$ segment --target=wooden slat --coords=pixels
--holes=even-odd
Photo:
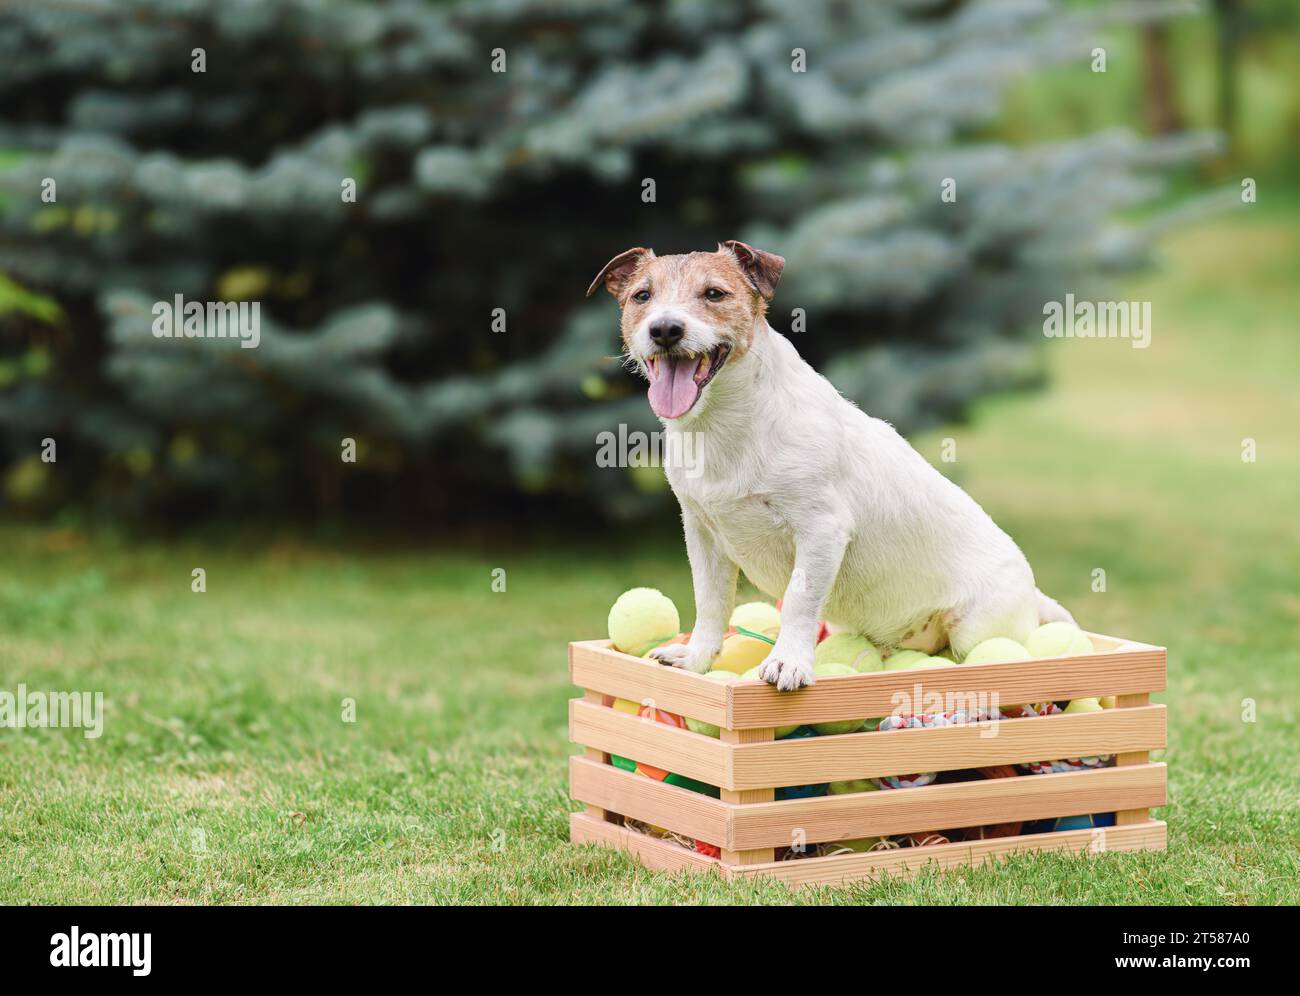
[[[770,845],[788,845],[795,830],[801,830],[809,843],[852,839],[1113,811],[1132,807],[1165,805],[1166,773],[1164,764],[1148,764],[1139,766],[998,779],[737,806],[730,810],[730,837],[726,846],[739,849]]]
[[[725,873],[732,879],[743,877],[765,877],[797,885],[834,885],[877,876],[885,872],[895,876],[911,875],[931,863],[942,869],[966,864],[979,865],[989,860],[1015,853],[1060,851],[1081,852],[1095,850],[1098,839],[1095,829],[1001,838],[973,842],[775,862],[769,864],[727,868]],[[1106,829],[1103,836],[1105,851],[1124,852],[1165,849],[1166,843],[1166,825],[1159,820],[1145,823]]]
[[[926,711],[924,696],[936,694],[944,697],[944,712],[956,707],[969,708],[972,701],[948,701],[953,696],[976,697],[973,701],[986,706],[995,693],[1001,706],[1033,702],[1159,691],[1165,688],[1166,653],[1162,647],[1071,657],[906,671],[888,671],[820,679],[811,687],[792,692],[779,692],[762,681],[738,682],[720,686],[727,696],[727,716],[719,725],[733,729],[776,726],[858,718],[878,718],[897,711],[900,692],[912,706],[904,711]]]
[[[716,859],[687,849],[670,840],[662,840],[606,822],[594,819],[583,813],[571,813],[570,818],[570,840],[574,843],[593,843],[616,848],[627,852],[648,868],[658,871],[676,872],[681,871],[707,872],[721,869],[721,863]]]
[[[665,666],[657,662],[624,654],[613,649],[607,640],[574,642],[569,644],[570,676],[572,683],[580,688],[641,703],[650,698],[658,709],[721,726],[726,724],[726,686],[693,673]]]
[[[726,841],[730,811],[724,803],[707,796],[580,757],[571,757],[570,762],[570,794],[573,799],[722,847]]]
[[[730,747],[730,772],[723,787],[739,789],[808,784],[840,780],[967,768],[1161,748],[1165,745],[1166,721],[1164,705],[1011,720],[997,722],[992,729],[975,724],[938,728],[861,733]],[[573,701],[573,707],[597,708]]]
[[[574,698],[570,703],[570,740],[575,743],[626,757],[713,785],[731,788],[736,786],[725,785],[730,752],[736,749],[715,739],[648,719],[623,713]],[[758,788],[770,786],[751,785],[745,787]]]

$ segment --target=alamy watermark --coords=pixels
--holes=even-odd
[[[703,473],[703,456],[704,442],[702,433],[678,431],[673,432],[629,430],[626,424],[619,423],[617,432],[606,430],[597,434],[596,465],[601,468],[618,467],[649,467],[682,468],[688,478],[695,479]]]
[[[1133,348],[1144,349],[1151,344],[1151,302],[1106,302],[1076,301],[1073,294],[1066,294],[1064,302],[1048,301],[1043,307],[1043,335],[1049,338],[1130,338]]]
[[[81,728],[86,739],[97,739],[103,732],[103,692],[87,692],[29,691],[25,684],[18,684],[16,692],[0,689],[0,728],[24,729],[43,728]]]
[[[150,310],[153,316],[152,331],[155,338],[239,338],[241,348],[257,348],[260,343],[260,302],[185,301],[181,294],[176,294],[173,301],[156,301]]]

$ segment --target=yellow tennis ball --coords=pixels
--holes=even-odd
[[[694,732],[714,738],[720,738],[720,728],[716,725],[686,717],[685,721],[687,728]],[[728,683],[741,680],[741,676],[733,672],[715,669],[704,674],[704,678],[724,683]]]
[[[1075,624],[1065,621],[1058,621],[1044,624],[1030,634],[1024,645],[1033,658],[1047,658],[1073,656],[1093,653],[1093,648],[1089,639]]]
[[[631,589],[620,595],[609,612],[608,621],[609,638],[617,650],[636,656],[644,656],[652,649],[675,637],[681,628],[677,609],[671,600],[656,589],[640,587]]]
[[[1103,710],[1103,706],[1097,697],[1087,697],[1071,700],[1063,711],[1065,713],[1087,713],[1101,711]]]
[[[817,645],[814,654],[814,666],[826,663],[846,664],[858,672],[878,671],[882,665],[881,654],[868,639],[860,635],[848,633],[837,633],[829,636]]]
[[[833,795],[844,794],[849,794],[879,790],[879,786],[870,779],[855,779],[829,783],[828,792]]]
[[[884,660],[883,669],[890,670],[907,669],[929,659],[929,655],[913,649],[897,649],[889,657]]]
[[[780,613],[775,606],[765,602],[755,602],[743,603],[735,608],[729,621],[729,627],[739,628],[762,634],[775,639],[779,634],[781,623]]]
[[[964,659],[963,664],[978,664],[1029,660],[1031,656],[1028,650],[1015,640],[1003,637],[995,637],[977,644]]]
[[[732,634],[723,640],[722,649],[712,666],[712,670],[725,670],[738,674],[742,674],[762,662],[772,650],[772,645],[761,640],[739,634]]]
[[[862,728],[865,722],[865,718],[815,723],[810,725],[819,735],[834,735],[852,733]],[[854,675],[858,673],[851,665],[832,661],[828,661],[814,666],[814,674],[817,678],[847,675]]]
[[[896,652],[884,661],[883,670],[897,670],[917,668],[929,668],[954,666],[953,662],[941,657],[935,657],[911,650]]]
[[[884,839],[880,837],[869,837],[850,840],[838,841],[824,846],[836,854],[844,849],[854,852],[861,853],[869,852]]]

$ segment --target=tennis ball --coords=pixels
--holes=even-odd
[[[1093,653],[1093,647],[1087,636],[1074,624],[1066,621],[1058,621],[1044,624],[1030,634],[1024,645],[1032,657],[1041,658],[1063,657]]]
[[[884,670],[894,670],[920,668],[930,668],[954,666],[954,662],[942,657],[929,656],[910,651],[899,651],[884,661]]]
[[[824,846],[833,853],[841,853],[845,850],[861,853],[868,852],[877,846],[885,838],[879,837],[868,837],[851,840],[839,841]]]
[[[763,602],[749,602],[736,607],[729,621],[729,626],[733,628],[742,628],[774,638],[779,635],[781,624],[780,612],[773,605]]]
[[[712,670],[722,670],[742,674],[765,660],[773,646],[761,640],[737,634],[733,634],[724,638],[721,652],[712,664]]]
[[[611,707],[616,711],[631,715],[639,715],[641,705],[630,700],[615,698]],[[635,772],[636,768],[636,762],[628,758],[617,755],[611,754],[611,762],[614,766],[626,771]]]
[[[846,664],[858,672],[866,672],[880,670],[882,662],[880,653],[867,638],[860,635],[848,633],[837,633],[829,636],[815,647],[814,666],[826,663]]]
[[[889,670],[905,669],[910,668],[930,659],[929,655],[919,651],[910,649],[895,650],[884,662],[884,669]]]
[[[687,728],[693,732],[714,738],[720,738],[720,728],[716,725],[687,717],[685,720]],[[741,680],[741,676],[733,672],[722,670],[713,670],[704,674],[704,678],[724,683],[728,683]]]
[[[854,719],[810,724],[819,735],[834,735],[852,733],[862,729],[866,719]],[[818,678],[858,674],[856,670],[848,664],[830,661],[814,665],[814,676]]]
[[[1086,713],[1102,711],[1103,707],[1097,697],[1086,697],[1072,700],[1063,711],[1065,713]]]
[[[967,655],[963,662],[965,664],[979,664],[1028,660],[1031,656],[1024,646],[1014,640],[1002,637],[996,637],[984,641],[975,646]]]
[[[879,787],[871,779],[855,779],[829,783],[829,793],[833,795],[846,794],[874,791],[879,791]]]
[[[652,649],[676,637],[680,630],[680,617],[673,602],[656,589],[640,587],[625,591],[613,604],[608,617],[609,639],[618,650],[637,656],[644,656]]]

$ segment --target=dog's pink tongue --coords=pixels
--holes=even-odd
[[[658,360],[658,375],[650,384],[648,396],[653,411],[661,418],[678,418],[685,414],[696,401],[700,388],[693,378],[699,364],[699,358],[664,357]]]

